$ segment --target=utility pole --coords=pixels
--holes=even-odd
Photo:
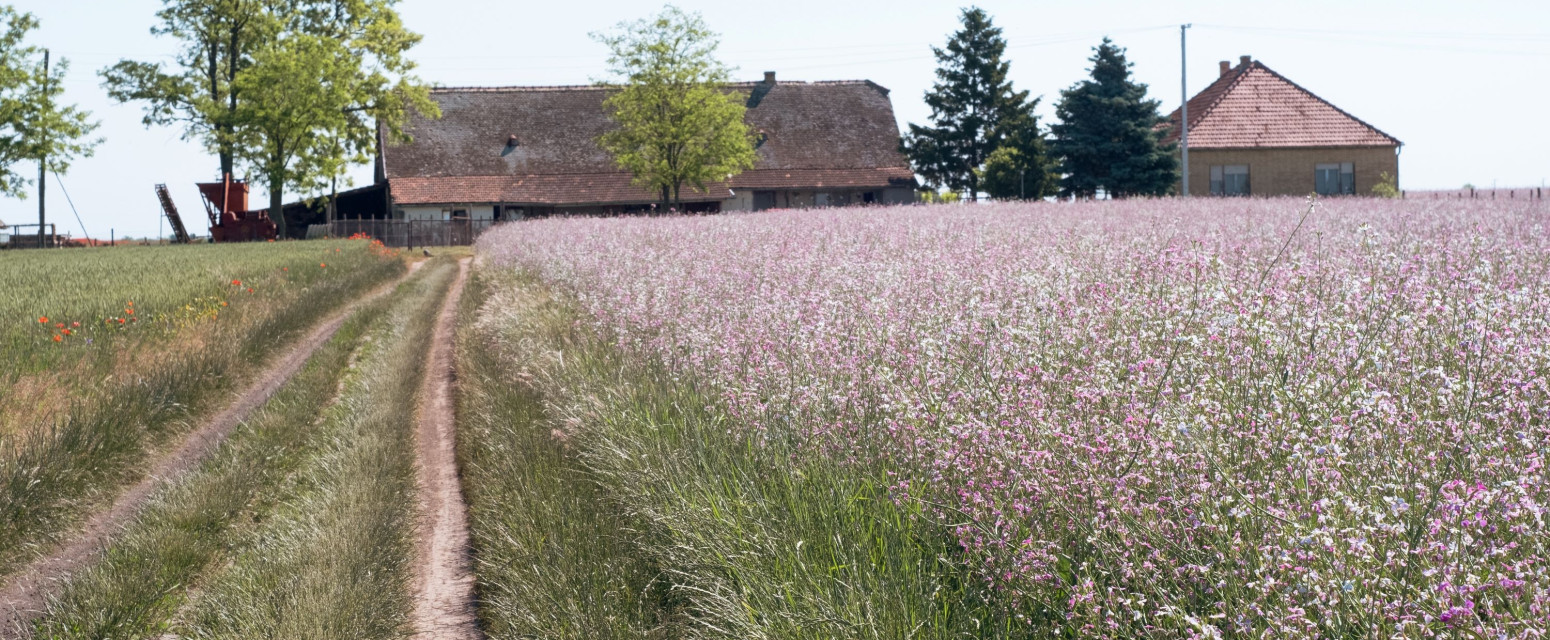
[[[45,148],[39,159],[38,198],[39,213],[38,245],[40,249],[45,248],[45,206],[47,159],[47,152]],[[47,113],[49,99],[48,92],[49,70],[49,49],[44,50],[42,87],[43,107],[45,114]]]
[[[1186,31],[1193,24],[1181,24],[1180,28],[1181,46],[1181,133],[1180,137],[1181,151],[1182,177],[1181,193],[1182,197],[1189,197],[1190,193],[1189,184],[1190,171],[1189,166],[1188,131],[1188,111],[1187,102],[1189,98],[1187,91],[1187,66]]]

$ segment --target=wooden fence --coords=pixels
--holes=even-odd
[[[493,226],[497,221],[464,219],[448,220],[402,220],[364,219],[360,220],[336,220],[329,224],[310,225],[307,238],[331,237],[346,238],[360,234],[382,241],[386,246],[406,248],[442,246],[470,246],[479,235]]]

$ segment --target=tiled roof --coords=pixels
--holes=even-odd
[[[401,204],[432,204],[497,202],[557,205],[612,204],[651,202],[658,200],[660,196],[631,184],[631,176],[627,173],[616,172],[597,174],[564,174],[504,176],[450,176],[389,178],[389,184],[394,201]],[[732,196],[725,184],[708,185],[708,193],[700,193],[686,187],[680,194],[682,201],[726,200]]]
[[[1221,76],[1207,88],[1189,100],[1189,148],[1327,147],[1398,146],[1400,141],[1342,110],[1256,61],[1246,61]],[[1164,142],[1177,142],[1180,113],[1176,109],[1169,117],[1169,131]]]
[[[613,125],[601,103],[613,89],[597,86],[456,88],[433,90],[431,96],[443,110],[441,119],[412,118],[407,128],[411,143],[384,146],[381,156],[383,176],[391,182],[395,201],[409,203],[493,201],[472,194],[499,195],[502,202],[566,203],[649,202],[657,198],[629,184],[629,178],[595,142]],[[894,181],[913,184],[913,175],[899,149],[899,134],[887,90],[869,81],[803,82],[733,84],[730,90],[757,96],[745,117],[751,129],[763,133],[754,170],[732,179],[731,187],[790,188],[834,186],[885,186]],[[505,155],[500,155],[514,135],[518,144]]]

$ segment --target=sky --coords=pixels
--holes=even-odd
[[[1147,83],[1166,115],[1181,102],[1180,24],[1188,23],[1188,93],[1197,93],[1217,77],[1217,62],[1249,55],[1341,108],[1401,140],[1400,181],[1403,189],[1457,188],[1462,185],[1538,186],[1550,179],[1550,125],[1544,116],[1550,100],[1550,2],[1486,0],[1469,2],[1409,1],[1120,1],[1046,2],[987,0],[979,4],[1004,31],[1013,85],[1043,98],[1039,108],[1047,126],[1060,91],[1085,77],[1091,50],[1105,34],[1127,49],[1137,81]],[[7,0],[42,21],[29,40],[70,61],[65,99],[90,111],[101,124],[96,152],[47,182],[48,219],[76,237],[145,236],[171,232],[163,229],[154,185],[166,183],[192,233],[205,233],[202,205],[193,182],[219,179],[216,158],[175,128],[144,128],[140,104],[115,104],[100,86],[98,71],[121,59],[169,62],[178,42],[149,34],[162,0]],[[942,46],[957,27],[961,3],[918,0],[781,0],[777,2],[681,0],[677,6],[699,13],[721,36],[720,55],[740,79],[756,80],[772,69],[780,80],[870,79],[889,89],[901,130],[930,116],[922,97],[934,80],[933,45]],[[605,49],[588,35],[656,12],[662,4],[626,1],[402,0],[398,5],[405,25],[425,38],[413,51],[422,80],[441,87],[584,84],[605,79]],[[37,200],[30,191],[26,199],[0,197],[0,221],[36,223]],[[372,170],[366,165],[351,173],[355,185],[369,184]]]

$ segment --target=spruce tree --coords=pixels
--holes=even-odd
[[[962,28],[953,35],[944,49],[932,47],[938,63],[936,84],[924,97],[931,110],[931,127],[911,124],[901,146],[917,172],[928,185],[968,193],[973,200],[981,189],[982,168],[992,153],[1006,142],[1010,134],[1026,135],[1030,130],[1037,136],[1037,125],[1031,113],[1038,100],[1029,100],[1027,91],[1015,91],[1007,77],[1010,63],[1003,59],[1007,42],[983,9],[971,7],[961,11]],[[1042,142],[1038,145],[1021,144],[1025,152],[1041,154],[1035,163],[1042,162]]]
[[[1059,122],[1051,126],[1053,138],[1051,153],[1059,159],[1060,196],[1093,197],[1100,189],[1115,198],[1167,194],[1179,181],[1178,163],[1174,155],[1175,146],[1160,143],[1164,132],[1156,126],[1164,121],[1158,111],[1159,101],[1146,98],[1147,85],[1132,81],[1124,50],[1105,37],[1092,58],[1091,77],[1062,92],[1056,111]]]

